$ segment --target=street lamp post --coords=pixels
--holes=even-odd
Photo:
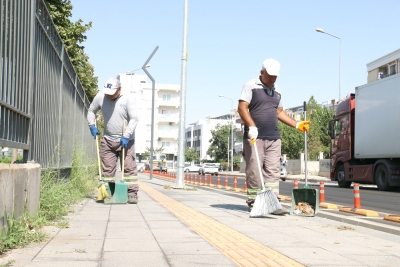
[[[341,49],[342,51],[341,46],[341,38],[339,37],[326,32],[322,29],[320,28],[316,28],[316,31],[322,33],[324,33],[331,36],[336,38],[339,39],[340,43],[340,47],[339,62],[339,102],[341,98]]]
[[[230,115],[231,115],[231,147],[231,172],[233,172],[233,162],[234,164],[233,157],[233,149],[234,145],[233,128],[233,117],[232,113]],[[224,98],[231,100],[231,112],[232,112],[233,109],[233,100],[231,98],[221,95],[218,96]],[[228,142],[228,162],[229,160],[229,140]],[[229,162],[228,163],[229,165]]]

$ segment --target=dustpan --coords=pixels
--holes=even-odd
[[[112,189],[110,189],[110,182],[107,189],[109,196],[113,195],[111,196],[113,197],[104,199],[104,204],[126,204],[128,201],[128,186],[129,185],[124,182],[124,164],[125,152],[125,148],[122,147],[121,159],[122,163],[121,166],[122,172],[121,179],[120,181],[115,183],[114,191],[112,195],[111,193]],[[125,121],[124,119],[122,134],[124,134],[125,130]]]
[[[291,208],[290,215],[300,216],[313,217],[319,210],[319,193],[317,189],[312,189],[308,187],[308,180],[307,157],[307,133],[308,132],[304,131],[305,149],[305,185],[303,189],[293,189],[292,194],[292,203]],[[303,106],[304,114],[304,119],[306,122],[306,102],[304,102]],[[311,208],[308,206],[312,206],[312,210],[308,208]]]

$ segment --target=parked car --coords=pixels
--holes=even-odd
[[[187,166],[184,168],[184,172],[198,172],[199,170],[202,166],[199,164],[193,164],[195,165]]]
[[[143,173],[145,169],[145,163],[143,162],[136,162],[137,166],[137,168],[138,172],[139,172]]]
[[[280,169],[281,170],[280,175],[280,179],[283,181],[285,181],[287,177],[288,173],[287,175],[287,170],[285,164],[281,164]]]
[[[204,163],[199,170],[199,174],[203,174],[203,175],[207,173],[212,174],[218,175],[218,166],[216,164],[212,163]]]

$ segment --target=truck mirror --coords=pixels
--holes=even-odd
[[[334,120],[330,120],[328,126],[328,135],[332,138],[330,139],[334,139],[334,122],[335,122]]]

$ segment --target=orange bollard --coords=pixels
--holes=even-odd
[[[220,186],[220,174],[218,174],[217,185]]]
[[[247,179],[245,176],[244,187],[244,192],[247,192]]]
[[[360,196],[359,185],[360,184],[356,183],[354,185],[354,208],[361,208],[360,201]]]
[[[237,187],[237,178],[238,177],[234,176],[234,189],[238,188]]]
[[[212,183],[212,174],[210,174],[209,177],[209,185],[213,184]]]
[[[296,178],[294,181],[294,189],[298,189],[298,181]]]
[[[228,187],[228,177],[226,174],[225,179],[225,187]]]
[[[320,193],[319,197],[320,203],[323,202],[325,202],[325,198],[324,187],[324,182],[322,181],[320,181],[320,189],[319,193]]]
[[[200,174],[199,177],[199,183],[201,186],[202,182],[202,174]]]
[[[198,177],[197,173],[194,178],[195,181],[193,182],[196,184],[198,184],[197,180],[199,179],[197,179]]]
[[[186,184],[187,180],[187,174],[184,174],[184,181]]]
[[[204,176],[204,184],[205,186],[208,182],[208,178],[206,177],[208,177],[206,173]]]

